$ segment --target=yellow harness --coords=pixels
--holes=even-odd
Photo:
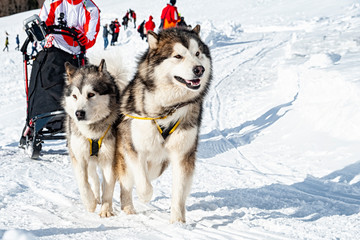
[[[88,137],[88,140],[90,144],[90,156],[98,156],[98,153],[100,149],[102,142],[103,138],[105,137],[109,130],[111,126],[112,125],[109,125],[103,136],[99,139],[89,139]]]
[[[164,128],[159,125],[156,120],[161,119],[165,119],[174,112],[174,111],[168,115],[160,117],[153,118],[147,117],[139,117],[126,114],[124,115],[126,116],[134,119],[147,120],[152,120],[155,124],[156,125],[159,132],[162,136],[164,140],[171,134],[174,132],[179,125],[180,123],[180,119],[173,124],[171,124],[168,128]]]

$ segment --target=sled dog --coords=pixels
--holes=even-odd
[[[148,36],[149,47],[139,60],[137,70],[133,78],[122,93],[120,103],[120,111],[124,116],[123,121],[119,124],[117,133],[116,168],[117,177],[120,182],[121,194],[121,208],[128,214],[135,214],[132,198],[132,189],[135,184],[138,197],[144,202],[150,202],[153,193],[152,180],[160,176],[170,163],[172,167],[172,178],[171,211],[170,222],[185,222],[185,201],[190,191],[195,165],[199,131],[201,120],[203,100],[208,91],[212,75],[212,63],[209,49],[199,37],[200,27],[198,24],[193,30],[173,28],[161,31],[159,34],[149,31]]]
[[[119,115],[119,109],[118,105],[120,100],[119,87],[114,78],[106,69],[105,60],[102,60],[98,66],[92,65],[85,66],[78,69],[67,62],[65,65],[66,70],[64,96],[62,100],[62,105],[67,114],[65,123],[66,127],[67,142],[70,156],[77,181],[82,201],[88,211],[93,212],[95,211],[97,204],[101,204],[100,217],[109,217],[113,215],[112,202],[114,187],[116,180],[114,170],[116,135],[116,127]],[[97,166],[101,170],[103,182],[102,183],[102,195],[100,195],[100,181],[97,171]]]

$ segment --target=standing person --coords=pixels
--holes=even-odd
[[[145,36],[144,31],[145,19],[138,27],[137,31],[139,32],[140,36],[142,39],[143,40]]]
[[[19,34],[18,33],[16,37],[16,41],[17,47],[16,46],[15,50],[21,50],[19,48],[20,42],[19,38]]]
[[[128,11],[127,13],[123,18],[123,22],[122,23],[124,27],[124,30],[126,30],[128,26],[128,22],[129,20],[128,15]]]
[[[32,57],[30,58],[35,57],[33,55],[35,51],[37,55],[38,54],[37,45],[38,47],[37,42],[38,41],[34,41],[32,45],[32,51],[30,55]]]
[[[46,41],[45,39],[41,41],[40,44],[42,51],[45,47]]]
[[[20,141],[20,148],[26,145],[26,136],[31,128],[29,121],[35,116],[44,113],[55,111],[61,109],[61,100],[63,93],[65,69],[64,63],[68,62],[75,66],[79,67],[85,64],[85,59],[81,51],[80,45],[88,49],[94,45],[100,28],[100,11],[93,1],[89,0],[57,0],[55,5],[53,0],[45,0],[41,9],[39,16],[42,21],[48,26],[57,25],[61,22],[66,23],[67,27],[76,29],[78,35],[79,43],[69,36],[58,34],[48,34],[44,50],[39,52],[33,64],[31,72],[28,94],[28,107],[26,125]]]
[[[118,18],[116,18],[114,22],[114,32],[112,42],[113,40],[112,44],[114,47],[115,43],[116,42],[118,41],[118,38],[120,30],[121,25],[120,24],[118,21]]]
[[[177,25],[179,28],[187,28],[188,26],[185,21],[183,16],[181,16],[180,20]]]
[[[8,52],[9,50],[8,46],[9,44],[8,36],[6,36],[5,45],[4,49],[3,50],[4,52],[6,48]]]
[[[126,15],[131,23],[132,20],[132,14],[133,10],[131,9],[129,9],[126,14]]]
[[[177,7],[175,7],[176,1],[177,0],[170,0],[170,4],[166,4],[168,5],[162,10],[161,19],[160,29],[165,29],[173,27],[176,27],[177,23],[179,20],[179,14],[177,10]]]
[[[104,49],[105,51],[107,47],[109,42],[108,39],[108,37],[109,31],[107,27],[108,27],[108,24],[105,24],[103,28],[103,33],[104,45]]]
[[[131,17],[133,18],[134,24],[134,28],[136,28],[136,15],[135,11],[132,10],[132,14]]]
[[[151,20],[153,20],[153,18],[150,14],[149,19],[145,24],[145,36],[149,30],[154,31],[155,27],[155,23]]]
[[[112,36],[110,45],[113,46],[114,46],[115,40],[115,36],[114,38],[115,34],[114,33],[115,29],[115,25],[114,21],[111,21],[111,23],[109,27],[110,29],[109,31],[111,35]]]

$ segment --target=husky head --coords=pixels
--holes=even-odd
[[[206,92],[208,88],[212,73],[212,69],[210,52],[207,46],[202,41],[199,36],[200,26],[198,25],[192,30],[186,29],[174,28],[163,30],[159,34],[149,31],[148,36],[149,49],[145,54],[140,61],[140,67],[144,72],[140,72],[146,80],[148,86],[153,86],[157,88],[161,88],[168,92],[177,95],[183,99],[187,97],[192,98],[198,95],[202,92]]]
[[[65,86],[63,102],[63,106],[68,115],[75,121],[86,124],[92,124],[101,121],[117,111],[116,105],[119,100],[118,90],[113,77],[107,72],[104,58],[98,66],[91,65],[77,68],[66,62],[65,65],[66,72],[65,79]]]

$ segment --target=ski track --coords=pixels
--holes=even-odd
[[[187,224],[169,224],[170,214],[171,170],[167,170],[164,175],[153,183],[154,189],[153,200],[148,204],[139,203],[134,189],[134,202],[138,215],[126,216],[120,209],[118,183],[114,193],[114,209],[117,216],[107,219],[100,219],[97,215],[99,208],[93,213],[87,213],[81,202],[64,141],[58,141],[44,145],[40,162],[28,160],[22,150],[17,149],[16,137],[11,137],[0,150],[0,169],[6,169],[7,173],[0,174],[0,191],[4,197],[0,201],[0,216],[7,216],[7,222],[0,220],[0,239],[6,230],[13,228],[28,230],[39,239],[65,239],[69,237],[75,239],[117,239],[121,236],[126,239],[251,239],[352,239],[345,232],[357,233],[351,224],[344,227],[344,233],[316,232],[320,227],[317,221],[336,215],[358,219],[360,208],[360,182],[348,184],[358,176],[360,169],[360,161],[351,165],[322,177],[307,176],[304,180],[289,184],[283,183],[282,179],[292,179],[295,168],[284,173],[277,172],[244,154],[241,147],[251,144],[261,134],[291,111],[301,93],[302,79],[296,79],[298,88],[293,98],[281,103],[270,103],[250,117],[241,114],[242,106],[229,112],[228,106],[224,100],[224,92],[228,91],[233,93],[241,89],[237,99],[244,99],[254,96],[253,92],[260,89],[259,98],[262,90],[273,86],[273,71],[262,71],[263,66],[277,70],[283,62],[271,62],[273,55],[283,51],[288,45],[297,50],[293,57],[308,58],[310,54],[300,42],[313,38],[310,33],[299,33],[295,42],[292,42],[292,33],[284,32],[253,32],[239,31],[234,35],[225,39],[223,35],[214,35],[211,48],[213,60],[221,69],[214,66],[214,81],[204,108],[209,123],[205,122],[200,137],[197,168],[192,191],[187,202]],[[15,92],[13,98],[9,99],[0,95],[1,105],[23,101],[24,93],[20,94],[18,82],[9,84],[10,90]],[[323,25],[328,28],[349,19],[340,17],[332,20],[310,21],[311,26],[316,29]],[[226,122],[227,118],[237,114],[241,115],[236,125],[231,126]],[[135,36],[129,34],[120,38],[121,44],[136,45],[130,41]],[[6,111],[8,116],[24,111],[17,106]],[[219,183],[219,179],[227,180],[226,188]],[[8,131],[1,129],[0,136],[5,137]],[[12,71],[17,77],[21,77],[14,68]],[[351,29],[349,25],[338,30]],[[7,66],[13,66],[12,62],[6,62]],[[17,126],[16,131],[20,131],[22,126]],[[215,158],[225,159],[224,163]],[[337,224],[330,222],[330,226]]]

